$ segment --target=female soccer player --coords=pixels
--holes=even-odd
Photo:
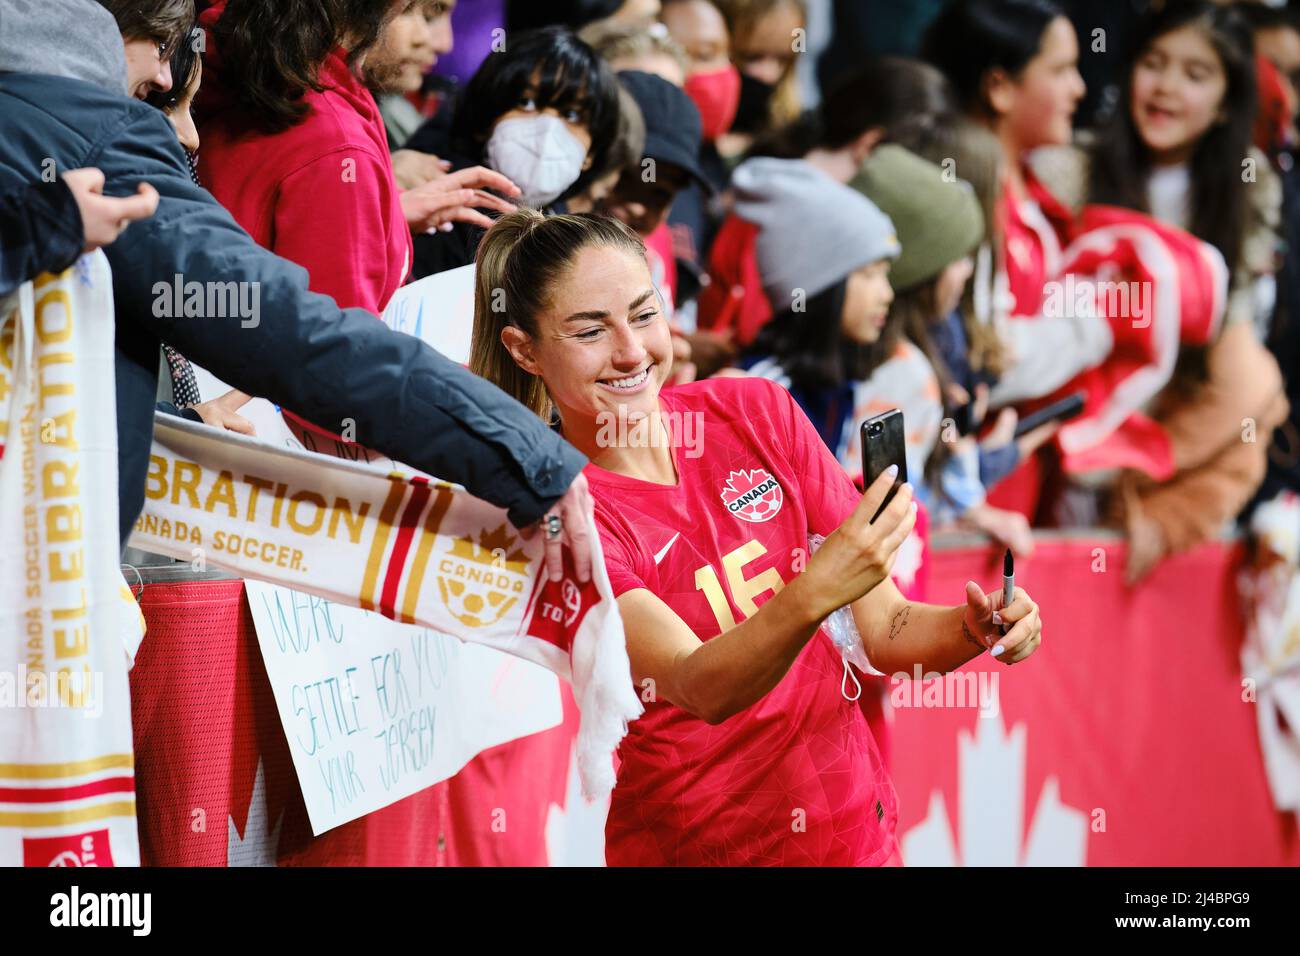
[[[881,672],[946,672],[988,650],[1004,663],[1020,662],[1039,646],[1041,629],[1037,605],[1020,589],[1009,606],[969,582],[964,606],[940,607],[905,602],[888,577],[898,548],[912,528],[915,511],[907,484],[873,523],[893,477],[886,473],[861,496],[784,388],[756,378],[712,379],[661,391],[673,360],[669,332],[648,273],[641,241],[617,220],[588,216],[554,216],[523,209],[499,219],[480,244],[471,367],[549,419],[557,412],[563,435],[593,460],[587,469],[609,574],[626,630],[633,679],[647,708],[620,746],[620,770],[606,826],[606,857],[612,865],[879,865],[896,856],[896,796],[860,708],[841,694],[844,663],[820,625],[838,608],[849,607],[868,660]],[[810,534],[826,541],[809,557]]]

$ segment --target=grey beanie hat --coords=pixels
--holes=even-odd
[[[803,160],[787,160],[762,157],[743,162],[732,175],[736,214],[759,227],[755,251],[764,291],[777,314],[790,307],[793,296],[800,290],[809,299],[869,263],[898,256],[901,248],[892,223],[869,199]]]
[[[125,94],[128,87],[124,45],[113,14],[94,0],[3,0],[0,16],[0,72],[48,74],[86,81],[102,89]]]

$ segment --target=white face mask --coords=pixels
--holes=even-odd
[[[557,117],[544,114],[503,120],[497,124],[487,145],[487,158],[490,166],[514,182],[522,191],[521,202],[531,206],[547,206],[557,198],[577,180],[581,173],[587,150],[568,128],[566,123]]]

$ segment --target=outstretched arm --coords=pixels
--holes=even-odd
[[[107,144],[90,157],[107,174],[106,194],[131,195],[141,181],[153,182],[161,197],[155,217],[134,224],[106,251],[112,265],[118,322],[137,322],[237,389],[294,410],[324,429],[339,430],[348,418],[356,423],[356,440],[395,459],[466,487],[471,493],[506,509],[516,527],[536,521],[568,488],[586,460],[533,414],[499,389],[410,336],[392,331],[368,312],[340,309],[329,297],[308,292],[306,271],[258,246],[213,198],[190,182],[182,154],[164,116],[142,105],[138,116],[112,144]],[[235,283],[260,306],[254,318],[237,315],[174,316],[157,307],[156,283],[168,286],[178,278],[213,288]]]
[[[813,557],[804,573],[783,587],[744,621],[707,641],[701,641],[672,608],[647,589],[633,589],[618,597],[634,679],[644,694],[667,700],[712,724],[720,722],[754,704],[779,683],[828,613],[851,598],[886,581],[898,547],[913,527],[915,516],[909,488],[900,491],[874,524],[869,521],[893,482],[893,475],[885,475],[870,487],[858,507]]]
[[[1001,589],[986,594],[973,582],[967,582],[965,605],[946,607],[907,601],[890,580],[852,604],[854,618],[872,666],[886,674],[911,674],[918,664],[923,674],[947,673],[991,648],[1002,663],[1015,663],[1028,657],[1041,644],[1041,623],[1037,606],[1022,589],[1015,589],[1011,606],[1002,608],[1003,596]],[[999,625],[1004,622],[1010,626],[1007,634],[1002,636]]]

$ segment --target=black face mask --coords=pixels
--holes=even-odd
[[[768,125],[770,102],[776,86],[754,78],[742,71],[739,103],[731,131],[741,133],[756,133]]]

